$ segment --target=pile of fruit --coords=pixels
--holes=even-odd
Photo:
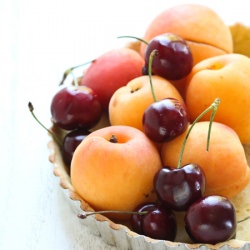
[[[126,36],[120,39],[133,39],[132,46],[109,51],[92,61],[80,78],[73,78],[72,84],[65,86],[64,79],[74,71],[74,67],[66,71],[60,89],[55,95],[51,104],[53,128],[52,136],[61,148],[61,154],[68,171],[70,183],[75,191],[90,207],[112,219],[129,220],[133,231],[157,239],[175,241],[178,229],[177,223],[179,214],[183,215],[183,225],[192,242],[216,244],[234,238],[237,231],[236,209],[232,200],[246,188],[249,182],[250,172],[244,148],[250,141],[250,81],[250,60],[247,56],[234,52],[232,35],[229,28],[213,10],[201,5],[184,4],[173,7],[162,12],[153,20],[147,29],[143,38],[138,38]]]

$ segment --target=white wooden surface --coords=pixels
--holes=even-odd
[[[0,80],[1,84],[0,99],[0,156],[0,246],[1,250],[35,250],[98,249],[116,249],[104,244],[101,239],[89,233],[89,229],[82,226],[71,210],[62,193],[57,181],[52,172],[52,166],[48,160],[48,154],[47,143],[49,139],[46,132],[32,119],[27,107],[28,100],[35,105],[35,112],[41,121],[48,127],[50,126],[50,101],[56,90],[63,73],[67,68],[93,59],[101,53],[126,41],[117,41],[116,37],[120,35],[128,35],[141,36],[150,20],[157,14],[168,6],[185,2],[202,2],[200,1],[166,1],[162,0],[147,1],[143,0],[129,1],[93,0],[89,1],[71,0],[38,1],[26,0],[0,0]],[[240,21],[250,25],[250,20],[247,16],[249,11],[247,1],[208,0],[202,3],[214,8],[228,24]]]

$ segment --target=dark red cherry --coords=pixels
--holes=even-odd
[[[70,168],[71,162],[73,155],[74,152],[77,147],[88,134],[90,134],[91,133],[87,130],[77,129],[78,130],[74,130],[66,134],[66,135],[64,138],[62,146],[62,156],[64,161],[66,165]]]
[[[74,86],[68,86],[63,88],[58,92],[55,95],[52,100],[51,106],[51,110],[52,120],[54,124],[63,129],[68,130],[73,130],[79,128],[88,130],[98,123],[101,117],[102,113],[102,108],[98,97],[93,90],[85,86],[76,87]]]
[[[155,239],[168,240],[174,241],[177,233],[177,226],[175,214],[171,210],[167,209],[160,204],[156,203],[147,203],[139,206],[134,210],[139,214],[131,214],[131,222],[132,230],[138,233]],[[145,214],[141,213],[145,212]]]
[[[189,123],[188,118],[188,114],[185,105],[178,100],[173,98],[167,98],[155,102],[150,105],[145,111],[143,115],[143,126],[145,134],[152,140],[159,143],[169,141],[173,139],[181,134],[186,131]]]
[[[139,234],[143,234],[142,223],[143,218],[145,215],[146,214],[141,214],[141,212],[150,211],[152,209],[158,208],[156,207],[158,206],[154,203],[146,203],[138,206],[135,210],[135,211],[139,213],[135,214],[132,214],[130,218],[130,220],[131,226],[133,231]]]
[[[237,225],[235,209],[233,203],[227,198],[222,196],[214,195],[210,195],[202,198],[190,206],[186,213],[185,218],[185,225],[187,232],[190,236],[191,239],[195,242],[210,244],[214,244],[225,241],[229,240],[235,237]]]
[[[177,231],[177,224],[175,215],[171,210],[167,209],[162,206],[158,205],[156,208],[152,209],[149,210],[147,214],[143,216],[142,221],[142,226],[143,234],[154,239],[165,240],[174,241],[176,237]]]
[[[169,33],[159,35],[153,38],[148,44],[146,48],[145,55],[145,66],[148,67],[149,65],[150,55],[153,50],[155,50],[159,53],[154,57],[152,64],[152,73],[161,76],[169,80],[178,80],[183,78],[187,76],[190,72],[193,66],[193,57],[189,46],[185,40],[179,36],[175,34]]]
[[[164,206],[177,211],[184,211],[188,209],[190,205],[203,196],[205,189],[205,175],[202,169],[196,164],[189,164],[179,168],[172,169],[165,167],[159,170],[156,174],[154,178],[154,185],[156,193],[160,201]]]

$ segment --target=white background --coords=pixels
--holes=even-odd
[[[218,1],[181,1],[139,0],[129,1],[93,0],[89,1],[77,0],[45,0],[41,1],[23,0],[0,0],[0,81],[1,85],[0,98],[0,156],[0,250],[31,249],[61,250],[70,249],[115,249],[106,245],[99,239],[89,233],[88,229],[84,228],[72,212],[62,193],[57,181],[52,172],[52,166],[48,159],[47,143],[49,139],[46,133],[35,121],[29,113],[27,105],[30,100],[34,105],[36,114],[47,127],[51,126],[50,119],[50,101],[57,88],[64,71],[68,68],[93,59],[100,54],[127,41],[117,41],[116,37],[120,35],[127,35],[142,36],[145,29],[154,16],[169,6],[180,3],[202,3],[211,7],[220,15],[227,24],[231,24],[237,21],[250,25],[248,1],[233,1],[224,0]]]

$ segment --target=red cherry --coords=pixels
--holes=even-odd
[[[145,216],[145,214],[141,214],[141,212],[146,212],[156,208],[156,204],[154,203],[146,203],[138,206],[135,210],[135,211],[139,212],[136,214],[132,214],[130,219],[132,230],[139,234],[143,234],[142,224],[143,216]]]
[[[144,235],[155,239],[164,240],[174,241],[177,233],[177,226],[176,219],[175,215],[171,210],[167,209],[160,205],[159,205],[154,208],[155,209],[150,209],[147,214],[143,216],[142,221],[142,228]]]
[[[205,189],[205,175],[202,169],[196,164],[189,164],[180,168],[172,169],[166,167],[159,170],[156,174],[154,178],[154,184],[155,190],[159,199],[164,206],[171,209],[178,211],[184,211],[188,209],[190,205],[194,203],[197,200],[201,198],[204,193]]]
[[[173,98],[167,98],[155,102],[150,105],[145,111],[143,115],[143,126],[145,134],[152,140],[156,142],[161,143],[166,142],[173,139],[181,134],[186,131],[189,123],[188,118],[188,114],[185,105],[178,100]]]
[[[77,87],[73,86],[65,87],[55,94],[52,100],[51,106],[51,110],[52,118],[53,122],[59,127],[66,130],[72,130],[78,128],[84,129],[88,130],[98,123],[101,117],[102,113],[102,108],[98,97],[93,90],[88,87],[84,86]]]
[[[131,214],[131,225],[133,230],[138,233],[155,239],[169,240],[174,241],[177,233],[177,226],[175,214],[170,210],[164,207],[160,204],[154,203],[145,203],[147,204],[142,204],[136,208],[135,212],[138,212],[138,214]]]
[[[145,53],[145,64],[148,68],[151,53],[154,49],[158,52],[153,61],[152,66],[152,72],[157,75],[161,76],[169,80],[178,80],[187,76],[190,72],[193,66],[193,57],[189,46],[185,40],[179,36],[175,34],[169,33],[159,35],[153,38],[148,44]]]
[[[192,239],[196,242],[210,244],[214,244],[225,241],[229,240],[235,237],[237,224],[236,218],[236,214],[234,206],[232,202],[227,198],[222,196],[214,195],[210,195],[202,198],[190,206],[186,213],[185,218],[185,226],[188,233]]]

